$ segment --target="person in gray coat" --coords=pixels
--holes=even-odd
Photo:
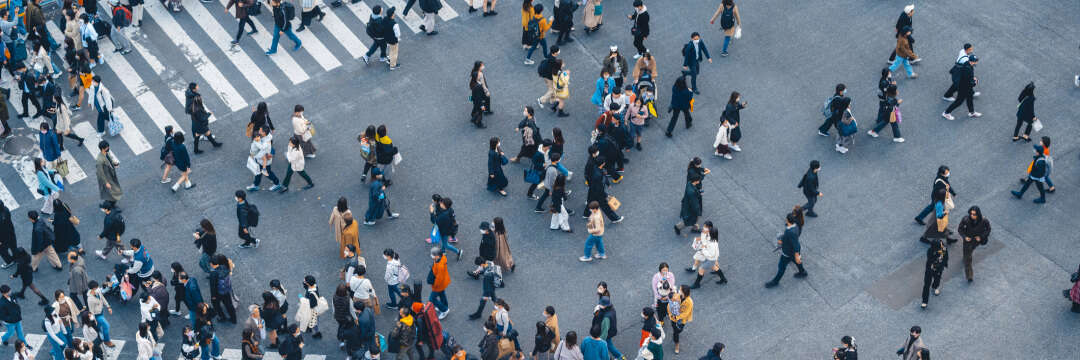
[[[921,327],[917,326],[912,326],[910,329],[910,333],[909,337],[901,348],[895,353],[900,356],[900,360],[906,360],[927,359],[929,351],[923,342],[921,335]]]
[[[72,251],[67,254],[67,260],[70,265],[69,270],[69,277],[68,281],[69,291],[69,295],[75,302],[78,307],[83,308],[87,302],[87,297],[89,278],[86,271],[84,257],[79,255],[78,251]]]

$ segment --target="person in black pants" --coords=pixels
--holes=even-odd
[[[939,189],[945,189],[948,193],[949,196],[953,197],[957,196],[956,192],[952,189],[949,179],[951,172],[948,166],[943,165],[939,167],[936,177],[933,182],[933,187],[931,193],[931,201],[915,218],[915,222],[921,225],[926,225],[923,219],[932,212],[934,211],[935,200],[934,195]]]
[[[785,230],[781,235],[778,240],[781,252],[778,267],[778,271],[772,280],[765,284],[766,288],[776,287],[783,276],[789,263],[794,262],[798,270],[794,276],[797,278],[802,278],[808,275],[802,264],[801,247],[799,240],[800,229],[797,224],[797,216],[793,213],[789,213],[786,217],[786,226]]]
[[[843,98],[846,93],[846,85],[841,83],[836,85],[834,95],[829,100],[828,106],[830,115],[826,117],[823,124],[818,129],[818,135],[828,137],[829,135],[829,130],[836,126],[839,133],[838,123],[843,114],[845,109],[837,108],[842,103],[836,100]],[[882,93],[884,93],[884,87],[881,87]]]
[[[1040,197],[1033,200],[1034,203],[1045,204],[1045,197],[1044,182],[1046,182],[1050,168],[1048,164],[1044,153],[1044,149],[1042,145],[1034,145],[1035,154],[1030,166],[1030,170],[1027,177],[1019,191],[1011,191],[1012,195],[1017,198],[1021,198],[1028,188],[1034,182],[1039,192]]]
[[[246,201],[246,193],[242,190],[237,190],[234,194],[237,202],[236,213],[239,225],[238,235],[244,242],[238,247],[247,248],[258,247],[260,240],[254,237],[252,230],[254,226],[249,223],[249,207]]]
[[[370,58],[377,49],[380,53],[379,61],[386,61],[387,44],[385,34],[381,32],[383,18],[381,5],[374,5],[371,10],[371,14],[365,27],[365,31],[368,36],[372,38],[373,42],[369,49],[361,58],[368,65],[370,61]]]
[[[0,267],[5,269],[15,264],[15,252],[17,241],[11,217],[11,213],[6,204],[0,201],[0,258],[2,258],[4,263]]]
[[[974,55],[968,56],[968,65],[956,67],[951,71],[954,84],[957,86],[957,99],[942,113],[942,117],[948,120],[955,120],[951,113],[955,108],[959,107],[962,102],[966,102],[969,117],[976,118],[981,117],[982,114],[974,111],[973,101],[974,93],[974,87],[978,81],[974,74],[974,68],[978,62],[978,58]]]
[[[689,75],[691,78],[691,87],[695,95],[700,93],[697,86],[697,79],[700,69],[700,64],[702,60],[708,60],[709,64],[713,62],[704,42],[702,41],[699,32],[693,32],[691,35],[691,41],[686,44],[682,50],[682,54],[684,58],[683,69],[683,75]]]
[[[633,7],[635,8],[635,12],[627,17],[634,22],[631,31],[634,38],[633,43],[638,53],[633,57],[636,59],[640,58],[648,50],[643,43],[648,36],[650,31],[649,24],[650,17],[645,6],[641,0],[635,0],[633,3]]]
[[[36,80],[27,71],[26,65],[23,63],[18,63],[15,76],[18,78],[18,86],[22,93],[21,98],[22,111],[19,116],[24,118],[29,117],[28,110],[28,101],[35,106],[36,112],[32,118],[36,118],[42,115],[42,107],[36,96],[39,90],[36,84]]]
[[[935,296],[940,295],[940,289],[941,277],[945,268],[948,266],[948,249],[944,237],[932,243],[930,248],[927,251],[927,258],[924,273],[924,282],[921,297],[921,308],[926,309],[928,303],[929,291],[933,287]]]
[[[602,156],[598,156],[594,159],[595,163],[591,171],[586,173],[588,180],[588,189],[586,203],[586,207],[583,213],[583,218],[588,218],[588,214],[591,214],[588,204],[595,201],[599,204],[600,209],[608,218],[614,224],[623,221],[624,217],[617,214],[608,204],[608,195],[606,191],[607,184],[604,173],[606,159]]]
[[[235,15],[238,20],[238,28],[234,39],[231,43],[233,46],[238,45],[246,24],[250,26],[251,30],[248,34],[251,35],[257,32],[256,28],[248,13],[248,9],[255,4],[255,0],[230,0],[225,7],[225,12],[228,13],[230,7],[236,6]]]
[[[968,61],[968,57],[973,54],[973,45],[969,43],[965,43],[959,53],[954,65],[954,67],[966,66]],[[943,100],[948,101],[956,101],[954,96],[958,88],[956,83],[954,81],[943,96]],[[980,95],[976,91],[975,96]]]
[[[1017,98],[1019,103],[1016,116],[1017,117],[1013,135],[1012,141],[1018,141],[1021,139],[1018,135],[1021,127],[1026,123],[1027,125],[1023,135],[1023,140],[1030,142],[1030,134],[1033,122],[1037,120],[1034,110],[1034,103],[1036,99],[1034,95],[1035,86],[1033,82],[1028,83]]]
[[[807,203],[801,207],[807,217],[817,217],[817,214],[813,210],[818,198],[823,195],[818,189],[819,184],[817,174],[820,169],[820,163],[817,159],[810,162],[809,168],[800,181],[797,187],[802,188],[803,195],[807,198]]]
[[[685,117],[686,128],[690,128],[693,120],[690,111],[691,105],[691,101],[694,95],[690,88],[687,87],[685,76],[677,78],[672,88],[672,93],[671,102],[669,106],[669,112],[673,113],[666,130],[665,136],[672,137],[672,132],[678,119],[678,115],[681,111]]]
[[[224,254],[217,254],[214,258],[210,265],[213,270],[210,274],[209,285],[211,296],[211,300],[214,311],[217,315],[220,322],[226,321],[237,324],[236,310],[233,301],[233,295],[231,283],[231,262]]]

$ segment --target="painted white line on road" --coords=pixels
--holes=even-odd
[[[169,79],[164,76],[165,72],[165,66],[159,61],[155,55],[150,52],[136,40],[132,40],[131,42],[137,53],[139,53],[155,73],[164,81],[168,83]],[[186,102],[185,90],[187,82],[185,82],[181,79],[183,86],[176,88],[169,86],[170,91],[181,105],[181,108]],[[212,123],[216,121],[216,116],[211,115],[208,122]]]
[[[415,33],[420,32],[420,26],[422,23],[420,16],[421,11],[415,4],[413,9],[412,7],[409,14],[405,16],[397,16],[395,17],[401,20]],[[405,6],[405,2],[401,0],[382,0],[389,5],[396,8],[398,13],[403,12]],[[386,10],[384,9],[384,15]]]
[[[105,358],[107,360],[118,360],[126,341],[114,339],[110,339],[116,347],[110,348],[104,345],[103,347]]]
[[[221,99],[233,112],[248,106],[246,102],[220,71],[205,55],[195,42],[188,36],[186,32],[164,8],[160,2],[148,2],[143,6],[145,13],[159,25],[167,36],[179,49],[214,91],[219,95]],[[241,69],[242,72],[248,69]]]
[[[120,134],[123,139],[129,146],[136,156],[151,149],[152,147],[144,136],[139,131],[132,122],[126,113],[122,108],[118,107],[113,110],[113,114],[115,117],[124,127]]]
[[[334,12],[331,8],[324,11],[325,15],[321,22],[326,28],[350,54],[355,59],[363,55],[368,49],[354,33],[342,21]]]
[[[25,339],[26,337],[26,342],[31,348],[29,352],[31,358],[36,358],[36,356],[43,346],[43,345],[47,340],[45,335],[29,334],[24,333]],[[12,337],[8,339],[9,343],[13,344],[16,338],[14,337],[17,335],[12,335]],[[5,332],[0,332],[0,337],[7,333]]]
[[[72,130],[76,135],[84,138],[84,148],[89,154],[91,158],[95,159],[100,152],[97,147],[97,146],[101,139],[96,131],[89,122],[80,122],[72,126]]]
[[[14,210],[20,206],[4,183],[0,181],[0,201],[10,210]]]
[[[443,6],[438,13],[439,17],[444,21],[448,21],[458,17],[458,13],[450,7],[450,5],[444,0],[440,0]],[[484,1],[482,0],[476,0],[479,1]]]
[[[106,59],[106,63],[120,80],[128,92],[132,94],[137,102],[163,134],[165,126],[171,126],[176,130],[183,129],[157,96],[152,92],[123,55],[113,52],[114,46],[110,43],[102,43],[99,48]]]
[[[87,176],[72,156],[69,151],[65,150],[61,154],[61,159],[66,160],[68,165],[69,173],[64,179],[68,183],[76,183],[82,180],[87,178]],[[72,140],[68,140],[69,144],[71,144]],[[74,144],[67,146],[69,147]]]
[[[271,61],[275,63],[290,80],[294,85],[308,80],[309,76],[287,52],[281,52],[270,57]],[[263,51],[268,51],[272,38],[272,34],[258,21],[257,17],[250,17],[255,27],[256,33],[248,36],[254,39],[255,41]],[[228,5],[228,0],[218,0],[222,6]],[[235,14],[235,11],[231,11],[230,14]],[[241,37],[242,43],[245,37]]]
[[[32,194],[35,199],[41,199],[43,196],[37,192],[38,188],[38,183],[32,158],[30,157],[25,157],[25,158],[13,161],[11,164],[19,175],[21,179]]]
[[[278,89],[244,51],[238,47],[234,48],[231,46],[232,36],[221,26],[201,3],[193,2],[185,6],[186,10],[195,18],[197,23],[217,46],[236,67],[241,75],[250,82],[262,98],[267,98],[277,93]]]
[[[324,69],[328,71],[341,66],[341,62],[334,57],[333,55],[318,38],[313,35],[311,31],[295,32],[299,20],[297,20],[291,28],[301,41],[302,46]],[[277,52],[291,51],[294,45],[291,40],[288,40],[286,34],[282,33],[279,39],[279,48]],[[277,54],[272,54],[271,57]]]

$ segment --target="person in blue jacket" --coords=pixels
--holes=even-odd
[[[697,85],[697,77],[699,73],[700,64],[704,59],[711,63],[713,62],[704,42],[701,39],[699,32],[693,32],[691,35],[691,41],[686,44],[682,50],[682,54],[684,58],[682,73],[691,77],[691,87],[694,94],[700,94]]]
[[[50,128],[48,122],[44,121],[40,124],[40,131],[38,135],[39,145],[43,157],[46,161],[52,163],[61,157],[61,151],[58,138],[56,132]]]
[[[672,132],[678,120],[678,116],[681,111],[684,115],[686,128],[688,129],[692,126],[691,107],[691,103],[694,93],[687,86],[685,77],[681,77],[677,78],[672,88],[671,102],[669,106],[669,111],[672,115],[665,132],[665,136],[672,137]]]
[[[604,99],[611,93],[618,90],[615,85],[615,80],[611,76],[609,70],[604,69],[596,82],[596,88],[591,98],[591,102],[598,107],[598,114],[603,115],[606,110],[603,105],[604,103]]]
[[[189,313],[187,317],[190,319],[193,329],[195,326],[197,305],[204,302],[197,280],[193,278],[190,278],[186,272],[179,273],[179,281],[184,287],[184,297],[183,301],[188,310]]]

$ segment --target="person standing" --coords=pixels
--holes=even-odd
[[[37,191],[40,195],[44,195],[43,203],[40,212],[46,215],[52,216],[53,210],[53,200],[59,199],[60,193],[64,190],[61,177],[56,170],[48,168],[44,160],[40,158],[33,159],[35,177],[37,184]],[[45,125],[44,121],[41,125]]]
[[[301,41],[293,32],[291,22],[295,15],[295,7],[290,3],[284,3],[280,0],[270,0],[270,4],[272,8],[272,14],[274,21],[274,27],[270,49],[264,54],[269,55],[276,53],[281,34],[284,33],[289,39],[293,41],[295,45],[293,49],[294,52],[300,49],[302,45]]]
[[[478,128],[487,128],[483,123],[483,116],[490,113],[490,91],[487,86],[485,78],[483,73],[484,65],[483,61],[476,61],[470,73],[469,87],[471,92],[470,96],[473,106],[470,116],[471,122]]]
[[[304,143],[301,136],[295,135],[289,139],[289,144],[286,156],[289,163],[286,174],[279,193],[286,193],[292,176],[295,172],[308,183],[301,190],[306,190],[314,187],[312,180],[305,170],[305,157],[302,148]],[[310,157],[315,157],[312,153]]]
[[[691,33],[691,41],[683,46],[682,53],[684,59],[682,73],[684,76],[689,75],[691,79],[691,87],[694,94],[700,94],[697,84],[697,77],[700,71],[700,63],[705,60],[712,64],[711,56],[709,54],[706,46],[698,32]]]
[[[899,126],[901,120],[898,109],[903,100],[898,98],[898,91],[895,83],[891,83],[886,86],[879,102],[879,107],[875,125],[873,129],[869,130],[867,134],[872,137],[879,137],[878,132],[887,125],[891,127],[894,142],[901,143],[905,141],[901,134]]]
[[[896,38],[896,48],[895,53],[897,58],[888,69],[892,72],[895,72],[902,64],[909,79],[916,79],[919,74],[914,73],[911,66],[912,61],[918,58],[918,57],[913,50],[909,38],[912,31],[910,27],[905,27],[898,32]]]
[[[242,190],[238,190],[234,193],[234,197],[237,203],[236,208],[236,214],[238,221],[238,236],[244,241],[238,246],[241,248],[257,248],[261,241],[253,235],[254,228],[257,224],[259,214],[257,210],[253,211],[255,207],[247,202],[246,197],[246,193]]]
[[[680,222],[674,225],[674,231],[677,235],[681,235],[682,229],[687,226],[691,226],[690,232],[700,232],[701,230],[697,222],[703,211],[703,203],[702,192],[699,188],[701,182],[701,178],[695,178],[687,181],[681,203]]]
[[[934,211],[934,201],[935,203],[934,195],[938,191],[943,189],[947,192],[946,197],[951,201],[951,199],[956,198],[956,190],[953,190],[953,185],[949,184],[948,177],[949,175],[953,174],[946,165],[937,166],[937,176],[934,177],[933,187],[930,191],[930,202],[919,214],[915,216],[915,222],[921,225],[927,225],[927,223],[922,221],[922,219]],[[945,209],[946,211],[952,209]]]
[[[741,152],[741,149],[736,142],[740,141],[742,136],[740,118],[740,111],[745,108],[749,104],[745,101],[741,101],[741,95],[738,91],[733,91],[730,96],[722,115],[722,119],[726,119],[732,127],[731,133],[729,138],[730,142],[729,148],[734,151]]]
[[[843,113],[843,109],[839,108],[839,100],[845,98],[846,90],[846,85],[841,83],[836,85],[834,94],[825,102],[824,111],[825,119],[822,125],[818,129],[818,135],[828,137],[830,128],[836,127],[839,131],[838,123]]]
[[[689,129],[692,125],[692,118],[691,114],[692,104],[694,94],[691,89],[687,86],[684,76],[677,78],[672,88],[672,95],[669,110],[672,114],[671,118],[666,129],[665,136],[672,137],[672,132],[678,120],[680,112],[684,114],[686,128]]]
[[[973,106],[974,88],[978,83],[978,79],[974,74],[974,68],[977,64],[979,60],[974,54],[968,57],[968,66],[955,67],[952,73],[953,81],[957,86],[957,100],[951,103],[942,114],[942,117],[948,120],[952,120],[956,119],[950,114],[953,110],[960,106],[960,104],[966,102],[969,117],[974,118],[982,117],[981,113],[975,111]]]
[[[602,0],[584,0],[584,13],[583,24],[585,27],[585,31],[587,35],[598,30],[603,24],[603,11]]]
[[[468,316],[468,320],[475,320],[480,318],[488,301],[492,301],[497,313],[498,305],[497,301],[501,300],[496,296],[496,289],[500,286],[496,282],[496,278],[501,278],[501,271],[493,262],[482,257],[478,256],[473,263],[478,263],[478,268],[469,275],[475,278],[480,278],[482,283],[482,291],[477,310]],[[483,235],[486,237],[492,237],[486,221],[481,224],[483,231],[488,231]],[[509,330],[507,329],[496,329],[499,330]]]
[[[718,16],[721,20],[721,28],[725,35],[721,56],[725,57],[728,56],[728,48],[734,35],[735,37],[737,33],[741,33],[741,19],[738,8],[735,4],[733,0],[723,0],[721,6],[716,10],[710,20],[710,24],[714,24]]]
[[[422,19],[422,23],[419,28],[429,36],[437,35],[439,33],[435,29],[435,18],[440,10],[443,6],[440,0],[419,0],[419,7],[423,13]],[[403,10],[403,15],[407,16],[411,7],[417,3],[417,0],[409,0]],[[541,11],[537,10],[537,14]]]
[[[0,256],[4,263],[0,265],[0,269],[5,269],[10,267],[15,264],[15,249],[17,244],[17,240],[10,210],[4,202],[0,201]]]
[[[669,266],[666,262],[661,262],[658,267],[658,271],[652,276],[651,283],[651,288],[654,299],[652,306],[657,314],[656,326],[662,328],[664,321],[668,316],[669,304],[672,299],[673,292],[675,291],[676,285],[674,274],[670,271]]]
[[[431,287],[431,292],[429,295],[429,302],[433,303],[438,311],[438,317],[440,320],[444,318],[450,310],[448,300],[446,296],[446,291],[452,280],[449,274],[447,264],[447,259],[442,248],[438,247],[433,247],[430,251],[432,262],[427,278],[427,282]]]
[[[1028,169],[1028,175],[1019,191],[1012,191],[1011,194],[1018,199],[1022,197],[1031,184],[1034,182],[1041,196],[1033,200],[1034,203],[1042,204],[1046,202],[1045,197],[1044,183],[1047,183],[1047,178],[1050,172],[1051,166],[1047,159],[1042,145],[1034,145],[1035,154],[1031,163]]]
[[[924,358],[922,354],[928,354],[928,348],[924,343],[921,337],[921,327],[917,326],[912,326],[909,331],[909,336],[905,341],[903,346],[895,353],[900,356],[900,360],[915,360]]]
[[[110,93],[101,83],[101,77],[95,74],[92,78],[92,84],[89,89],[92,99],[93,108],[97,111],[97,129],[100,139],[105,134],[107,122],[111,120],[113,105],[113,98]],[[35,106],[41,109],[36,99],[32,99]],[[25,99],[23,101],[24,107],[23,118],[26,113]]]
[[[209,120],[212,114],[208,111],[204,105],[202,97],[198,90],[198,83],[190,82],[186,94],[188,104],[186,108],[191,117],[194,146],[194,153],[199,154],[203,152],[199,150],[198,144],[204,136],[211,142],[212,146],[216,148],[223,145],[216,141],[209,128]]]
[[[608,56],[604,58],[602,66],[615,80],[615,91],[624,87],[624,82],[630,70],[624,57],[619,53],[617,45],[610,45]],[[587,14],[591,12],[591,9],[587,6],[585,11]]]
[[[695,289],[700,287],[700,283],[705,274],[705,270],[704,266],[707,261],[712,261],[713,264],[711,273],[716,275],[720,278],[715,282],[720,285],[726,284],[727,280],[720,267],[718,259],[719,255],[718,240],[718,229],[713,225],[711,221],[706,221],[703,225],[701,235],[695,239],[691,246],[695,251],[693,258],[693,263],[691,267],[686,268],[687,272],[697,272],[697,276],[690,288]]]
[[[546,35],[552,26],[545,17],[542,12],[544,8],[542,4],[534,4],[532,17],[526,24],[525,37],[529,43],[529,47],[524,60],[524,65],[530,65],[535,63],[531,60],[531,56],[538,46],[542,47],[544,58],[553,57],[553,55],[549,55],[548,45],[546,39]]]
[[[277,177],[273,172],[271,168],[273,156],[272,140],[273,136],[269,134],[269,129],[263,127],[256,130],[255,135],[249,149],[249,157],[248,164],[249,171],[252,167],[257,168],[252,185],[248,186],[245,190],[251,192],[260,191],[259,185],[264,174],[274,185],[268,190],[274,192],[278,191],[282,188]],[[254,162],[255,166],[250,165]]]
[[[1029,82],[1021,92],[1018,98],[1018,106],[1016,116],[1016,123],[1012,139],[1013,142],[1020,140],[1019,133],[1021,126],[1025,124],[1027,125],[1023,135],[1023,140],[1027,142],[1031,142],[1030,135],[1034,122],[1039,120],[1035,115],[1034,104],[1036,99],[1034,95],[1035,86],[1033,82]]]
[[[800,181],[797,187],[802,189],[803,195],[807,198],[807,203],[801,207],[807,217],[817,217],[817,215],[813,209],[817,201],[817,198],[824,195],[818,190],[818,173],[821,166],[819,160],[811,160],[809,168]]]
[[[52,264],[53,268],[58,271],[62,269],[62,265],[56,252],[53,246],[55,240],[55,236],[52,228],[46,223],[46,219],[42,219],[37,211],[28,211],[28,218],[33,225],[31,249],[32,259],[30,265],[31,269],[36,272],[38,266],[42,258],[47,258],[50,264]]]
[[[501,149],[498,137],[492,137],[489,141],[488,167],[487,190],[498,193],[503,196],[507,196],[507,192],[504,190],[508,184],[508,180],[502,170],[502,166],[507,164],[508,161]]]
[[[991,223],[982,214],[979,206],[972,206],[968,211],[968,215],[962,219],[958,227],[957,231],[963,238],[963,259],[965,275],[968,282],[972,282],[974,278],[972,265],[973,261],[973,252],[976,247],[987,244],[991,229]]]
[[[932,287],[935,296],[940,295],[940,289],[941,277],[945,269],[948,265],[948,250],[945,239],[941,238],[933,242],[927,251],[927,259],[925,265],[921,303],[921,308],[926,310],[930,290]]]
[[[375,126],[369,125],[362,134],[358,135],[357,139],[360,144],[360,156],[364,161],[364,165],[361,176],[361,183],[362,183],[368,180],[369,171],[378,167],[378,166],[375,142],[376,130]]]
[[[634,39],[633,43],[637,53],[633,58],[637,59],[643,56],[648,51],[643,43],[650,34],[650,17],[646,7],[641,0],[634,0],[633,5],[635,12],[627,16],[632,22],[631,33]]]
[[[104,201],[114,204],[123,197],[123,191],[119,183],[116,169],[119,165],[119,161],[117,161],[110,151],[110,145],[106,140],[102,140],[98,143],[99,153],[96,159],[96,177],[98,182],[100,198]]]
[[[669,314],[672,323],[674,346],[674,353],[678,355],[680,351],[679,336],[689,322],[693,321],[693,307],[694,303],[690,295],[690,288],[686,285],[680,285],[678,291],[674,292],[672,300],[669,305],[670,309]],[[650,351],[652,348],[652,342],[650,342]]]
[[[604,99],[613,92],[619,92],[620,89],[616,87],[614,79],[611,78],[611,74],[607,69],[603,69],[600,76],[596,81],[595,90],[590,100],[594,105],[599,107],[599,114],[603,116],[607,108],[604,103]]]
[[[258,133],[261,128],[266,127],[269,129],[268,133],[271,134],[276,130],[269,115],[268,107],[265,102],[259,102],[252,110],[252,114],[249,120],[249,122],[245,131],[248,137],[254,138]]]
[[[805,278],[808,274],[803,267],[801,253],[801,246],[799,242],[800,230],[797,226],[797,217],[793,214],[789,213],[786,217],[786,227],[784,231],[778,239],[778,245],[781,251],[778,267],[778,271],[772,280],[765,284],[765,288],[771,288],[777,286],[785,271],[789,263],[794,262],[798,270],[794,276],[797,278]]]
[[[230,8],[235,6],[235,16],[238,20],[238,28],[234,40],[230,43],[234,46],[238,45],[246,24],[250,26],[252,30],[247,34],[252,35],[258,32],[248,13],[248,9],[255,4],[257,0],[229,0],[229,1],[223,10],[228,14]]]
[[[315,131],[312,125],[311,121],[307,120],[304,114],[304,107],[298,104],[294,106],[294,111],[292,116],[293,134],[294,137],[300,137],[300,148],[303,152],[304,157],[311,158],[316,158],[316,149],[312,141]]]
[[[302,0],[301,3],[302,7],[301,16],[301,25],[296,30],[296,32],[302,32],[310,25],[313,18],[317,17],[318,21],[321,22],[325,14],[316,2],[318,0]]]
[[[172,147],[173,146],[171,153],[173,153],[174,165],[180,173],[178,180],[171,188],[172,192],[175,194],[183,183],[185,191],[196,186],[189,179],[191,171],[191,160],[184,143],[184,138],[183,133],[178,132],[173,135]]]

